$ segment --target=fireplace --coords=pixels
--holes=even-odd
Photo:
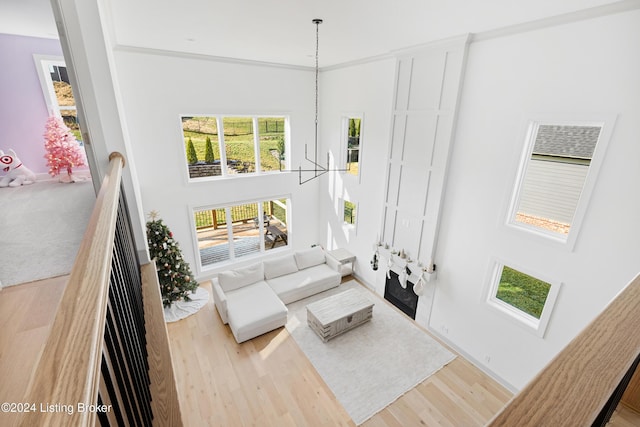
[[[414,294],[413,287],[414,284],[408,281],[406,288],[402,288],[399,279],[399,275],[392,271],[390,273],[390,278],[386,278],[384,298],[390,302],[411,318],[415,320],[418,300],[418,295]]]

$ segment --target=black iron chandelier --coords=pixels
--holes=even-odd
[[[332,171],[339,172],[344,172],[348,169],[330,169],[330,156],[327,151],[327,160],[326,167],[318,163],[318,117],[319,95],[319,24],[323,23],[323,19],[313,19],[312,23],[316,25],[316,37],[315,60],[315,106],[314,139],[314,147],[313,158],[309,158],[307,144],[305,144],[305,160],[311,164],[313,168],[304,169],[300,165],[297,170],[299,175],[299,184],[301,185]],[[303,172],[314,173],[311,177],[303,180]]]

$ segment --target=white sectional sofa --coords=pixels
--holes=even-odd
[[[287,320],[287,309],[285,305],[337,286],[341,283],[340,266],[318,246],[238,269],[222,272],[212,280],[214,303],[224,323],[228,323],[237,342],[240,343],[285,325]]]

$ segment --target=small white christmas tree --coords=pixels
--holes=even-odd
[[[46,122],[45,131],[45,148],[47,152],[45,156],[49,170],[49,174],[53,177],[60,175],[61,171],[66,170],[67,174],[60,177],[60,182],[74,182],[78,180],[73,176],[73,168],[85,165],[85,155],[83,149],[79,146],[78,142],[70,129],[66,126],[61,118],[57,116],[50,116]]]

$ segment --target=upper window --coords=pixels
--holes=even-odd
[[[357,176],[359,175],[361,152],[361,132],[362,118],[350,116],[344,118],[344,135],[343,137],[346,142],[345,147],[346,145],[346,172],[353,175]]]
[[[181,120],[189,177],[193,179],[220,176],[231,176],[279,171],[285,168],[285,149],[288,132],[288,125],[286,117],[240,116],[182,116]]]
[[[509,218],[509,223],[561,242],[568,243],[573,242],[586,208],[588,199],[595,182],[596,172],[603,156],[604,148],[612,127],[610,123],[600,122],[555,122],[542,120],[530,122],[519,175],[513,197]]]

